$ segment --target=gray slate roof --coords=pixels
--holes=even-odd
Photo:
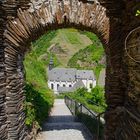
[[[48,79],[51,81],[75,81],[76,69],[70,68],[55,68],[49,71],[48,72]]]
[[[52,70],[48,70],[48,80],[53,81],[75,81],[77,79],[95,79],[95,76],[92,70],[79,70],[72,68],[53,68]]]
[[[73,92],[75,90],[71,87],[58,87],[58,92],[61,93],[69,92]]]
[[[83,84],[82,80],[80,80],[76,82],[73,87],[58,87],[58,91],[59,93],[72,92],[76,91],[77,89],[85,87],[84,82]]]
[[[80,80],[76,82],[73,87],[74,90],[78,90],[77,89],[85,87],[84,82],[83,84],[82,80]]]
[[[92,70],[77,70],[76,73],[76,78],[79,79],[92,79],[90,80],[95,79],[95,76]]]

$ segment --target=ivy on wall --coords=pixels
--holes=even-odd
[[[137,10],[136,12],[136,16],[140,16],[140,10]]]

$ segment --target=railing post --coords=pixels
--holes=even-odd
[[[100,130],[100,113],[99,116],[97,118],[97,140],[99,140]]]
[[[99,132],[101,132],[100,130],[101,126],[100,128],[100,123],[105,123],[101,121],[103,121],[101,118],[102,114],[106,113],[104,112],[97,114],[89,109],[84,105],[80,103],[79,103],[75,100],[72,99],[68,97],[64,98],[66,99],[66,103],[70,110],[73,116],[74,114],[76,117],[79,112],[81,114],[79,117],[80,121],[83,121],[81,122],[86,123],[83,118],[84,116],[82,114],[84,114],[89,116],[90,114],[92,118],[95,119],[96,119],[97,126],[96,124],[97,129],[96,130],[98,131],[95,131],[96,135],[96,138],[94,139],[98,140],[100,139],[100,135],[103,134]],[[85,110],[89,112],[87,114],[85,111]]]
[[[80,113],[82,113],[82,104],[80,104]]]
[[[71,105],[70,106],[72,114],[73,115],[72,103],[72,99],[69,101],[71,101]]]
[[[75,117],[77,114],[77,102],[75,100]]]

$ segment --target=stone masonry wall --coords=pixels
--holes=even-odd
[[[19,140],[28,139],[27,134],[28,135],[25,124],[25,116],[23,104],[25,99],[24,94],[24,87],[23,64],[24,55],[29,48],[31,41],[35,40],[49,30],[67,27],[74,27],[83,30],[87,30],[96,33],[101,40],[104,46],[107,58],[106,81],[106,98],[108,106],[105,116],[106,121],[105,138],[107,140],[130,140],[139,138],[139,130],[140,126],[139,121],[139,81],[139,63],[137,63],[131,59],[126,52],[125,47],[125,39],[130,31],[140,25],[139,19],[136,19],[132,11],[137,3],[137,0],[127,2],[123,0],[114,1],[100,0],[99,1],[75,0],[35,0],[5,0],[0,3],[1,8],[0,15],[0,24],[3,28],[0,29],[0,62],[1,66],[0,73],[1,77],[0,84],[0,133],[0,138],[11,140]],[[139,29],[135,35],[128,36],[128,52],[137,60],[139,60],[139,46],[135,44],[135,40],[132,36],[139,37]],[[135,48],[130,49],[132,43]]]

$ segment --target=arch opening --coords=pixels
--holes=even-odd
[[[9,122],[14,118],[11,118],[10,114],[18,115],[18,118],[15,117],[16,120],[22,116],[20,121],[16,121],[18,123],[8,124],[8,133],[9,139],[13,137],[16,139],[23,139],[27,136],[26,129],[24,123],[25,118],[23,106],[23,102],[24,98],[23,93],[24,79],[23,70],[17,62],[23,62],[24,55],[30,45],[30,42],[36,40],[40,36],[49,30],[56,29],[64,27],[70,27],[72,26],[76,28],[89,30],[95,32],[99,37],[104,45],[107,56],[107,66],[106,89],[106,95],[107,103],[109,106],[107,112],[106,119],[108,123],[106,130],[106,136],[108,139],[114,137],[117,126],[115,122],[115,116],[112,121],[109,114],[111,111],[112,115],[114,110],[118,106],[122,106],[124,103],[124,95],[123,90],[124,92],[125,87],[122,88],[121,83],[118,82],[122,78],[121,73],[122,68],[120,63],[122,63],[121,58],[123,54],[119,52],[123,49],[121,48],[122,44],[116,43],[120,38],[115,36],[116,33],[120,34],[120,24],[116,17],[112,18],[109,18],[106,13],[106,9],[101,5],[94,3],[94,5],[80,2],[81,3],[77,2],[76,7],[79,7],[81,9],[80,11],[76,10],[72,10],[68,5],[64,5],[64,10],[60,5],[56,8],[56,11],[52,11],[51,7],[45,6],[41,7],[35,11],[32,12],[28,10],[24,11],[23,12],[20,8],[17,13],[17,18],[9,21],[6,28],[4,35],[5,35],[5,53],[4,51],[5,58],[6,80],[7,81],[6,85],[7,97],[10,97],[10,99],[17,100],[17,102],[11,105],[15,107],[14,110],[7,110],[7,118]],[[64,14],[63,9],[67,14],[67,20],[64,20],[63,17]],[[7,100],[6,108],[12,108],[10,103],[9,105]],[[116,127],[113,128],[113,121]],[[116,32],[114,33],[114,29],[112,28],[116,28]],[[117,46],[119,49],[115,49]],[[16,128],[16,134],[14,132]],[[15,97],[14,95],[18,95]],[[19,126],[18,128],[15,126]],[[114,49],[117,51],[112,50]],[[71,15],[68,14],[71,13]],[[10,134],[13,133],[13,135]]]
[[[19,68],[20,69],[18,72],[16,68],[16,63],[20,61],[20,63],[23,63],[22,61],[24,58],[25,53],[29,50],[31,49],[29,47],[31,42],[37,39],[43,34],[49,30],[55,29],[59,29],[64,27],[66,28],[70,27],[74,27],[82,30],[86,30],[95,31],[101,39],[104,44],[106,45],[107,43],[107,34],[104,34],[104,31],[101,30],[107,30],[100,25],[101,28],[97,27],[91,27],[88,25],[83,25],[88,22],[82,23],[70,23],[64,15],[65,19],[64,21],[62,16],[62,21],[59,21],[61,18],[61,17],[58,19],[57,15],[54,19],[55,22],[49,23],[44,24],[44,23],[38,14],[39,13],[35,13],[33,14],[26,11],[19,10],[18,13],[18,17],[15,19],[11,21],[7,24],[7,31],[5,32],[5,36],[7,39],[7,46],[5,49],[6,67],[10,69],[7,69],[7,73],[8,73],[12,74],[10,76],[7,76],[7,79],[11,78],[11,76],[12,75],[16,75],[17,79],[18,82],[23,84],[19,89],[17,86],[17,92],[21,90],[23,90],[24,81],[23,77],[24,77],[23,73],[22,76],[19,73],[20,70],[22,74],[23,72],[24,74],[23,69]],[[12,66],[11,63],[11,55],[9,55],[11,52],[15,54],[12,56],[14,60]],[[104,22],[109,22],[107,17],[102,19],[104,19],[103,23]],[[26,129],[26,126],[24,125],[23,124],[21,129],[24,130]],[[22,103],[19,104],[22,106]],[[22,98],[24,99],[24,95]],[[64,23],[62,22],[63,20],[64,22]],[[11,68],[12,70],[12,71],[10,70]],[[11,90],[9,89],[8,89],[9,91]],[[19,95],[22,96],[22,95],[23,94]],[[23,110],[25,109],[23,108],[22,108]],[[40,11],[42,10],[41,8]],[[104,9],[103,12],[104,14]],[[60,12],[59,10],[58,13]],[[19,57],[16,56],[18,55]],[[14,66],[14,71],[13,69]],[[30,19],[30,23],[29,21]],[[23,64],[22,65],[23,68]]]
[[[40,66],[42,62],[45,65],[46,69],[50,71],[54,69],[55,68],[52,64],[53,60],[55,65],[55,66],[65,68],[75,68],[78,70],[83,69],[83,75],[86,75],[86,70],[88,70],[93,71],[93,65],[98,65],[97,62],[104,59],[105,55],[104,57],[103,47],[100,42],[96,35],[90,32],[82,31],[71,28],[66,28],[64,29],[60,29],[55,31],[53,30],[47,33],[42,36],[36,41],[33,42],[31,47],[31,51],[26,53],[27,54],[25,57],[24,64],[25,70],[27,66],[28,68],[26,74],[27,77],[31,77],[30,78],[26,80],[30,81],[35,86],[39,86],[40,89],[41,87],[40,83],[38,85],[39,73],[39,68],[36,67]],[[56,76],[56,79],[51,81],[44,80],[44,82],[46,82],[46,87],[48,82],[51,84],[48,84],[52,90],[52,83],[54,86],[54,92],[58,90],[59,87],[63,87],[64,86],[65,88],[74,86],[75,82],[71,81],[71,82],[67,81],[65,82],[60,81],[62,74],[60,77]],[[79,59],[78,58],[76,62],[73,62],[73,57],[76,53],[78,56],[76,57],[82,56],[86,53],[91,57],[85,56],[86,60],[80,67],[78,63],[77,63]],[[90,79],[93,77],[89,77],[89,80],[83,80],[85,84],[90,90],[94,87],[95,87],[96,83],[96,81],[94,82]],[[98,113],[104,111],[103,108],[101,110],[98,106],[97,108],[99,109],[93,110]],[[89,101],[90,105],[98,104],[99,102],[94,103],[94,101]],[[64,61],[64,57],[62,55],[66,54],[65,59],[68,57],[69,61]],[[99,67],[96,68],[97,73],[100,68],[101,64],[99,63]],[[70,73],[68,71],[62,73],[63,75],[65,74],[66,75]],[[48,79],[44,73],[45,72],[42,72],[44,76],[44,77]],[[89,58],[92,64],[89,64],[88,63]],[[47,65],[53,69],[47,69]],[[95,55],[92,55],[92,51],[94,54],[94,51],[96,51]],[[81,77],[78,77],[78,81],[80,81]],[[100,52],[103,56],[98,55]],[[54,70],[54,74],[58,73]],[[94,62],[92,63],[92,56]],[[104,64],[105,66],[105,62],[100,62]],[[33,76],[32,71],[34,71],[34,75]],[[90,95],[90,91],[89,92],[87,96]],[[78,53],[82,51],[82,54]],[[86,62],[87,66],[84,66]],[[102,69],[105,69],[104,65]],[[31,72],[31,75],[27,74]],[[79,48],[77,49],[75,51],[75,48]],[[43,68],[45,67],[43,66],[40,67]],[[43,86],[45,85],[41,82]],[[28,96],[28,93],[25,95]],[[72,54],[69,52],[73,52]],[[69,58],[68,56],[72,56]],[[42,69],[40,71],[44,71]],[[45,90],[48,92],[51,92],[49,91]],[[64,96],[64,92],[63,90],[63,94]],[[87,92],[86,90],[83,91]],[[40,64],[37,63],[40,62]],[[36,71],[34,70],[37,69]],[[105,78],[104,76],[103,79]],[[85,98],[87,97],[82,97]]]

